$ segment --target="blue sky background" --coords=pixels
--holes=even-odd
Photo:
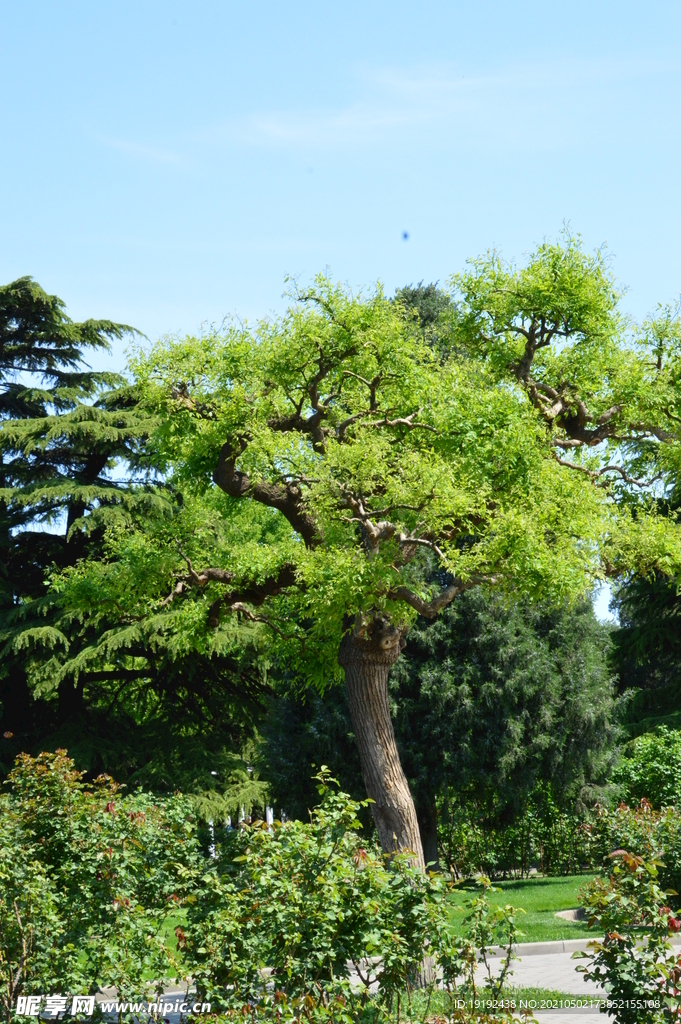
[[[0,163],[0,281],[28,274],[65,299],[72,317],[103,316],[133,324],[149,336],[189,331],[233,313],[251,319],[282,308],[285,273],[304,280],[325,267],[356,288],[380,279],[390,291],[408,282],[444,280],[470,257],[494,245],[518,260],[546,235],[555,236],[566,219],[591,248],[607,243],[618,279],[629,287],[625,307],[637,318],[681,292],[681,133],[681,5],[677,2],[367,2],[201,2],[0,0],[0,80],[3,142]],[[122,366],[120,350],[110,360]]]

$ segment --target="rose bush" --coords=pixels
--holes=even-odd
[[[659,860],[633,855],[623,849],[611,853],[612,869],[608,878],[596,878],[583,889],[582,901],[589,914],[589,923],[602,937],[590,942],[588,951],[572,954],[575,959],[588,958],[590,964],[578,968],[590,979],[604,985],[614,1008],[609,1011],[618,1024],[654,1024],[681,1019],[681,953],[672,946],[668,938],[681,930],[681,920],[669,905],[670,893],[663,890],[658,881]]]
[[[516,935],[514,908],[491,906],[488,881],[468,905],[466,936],[455,936],[451,923],[450,883],[442,876],[422,872],[404,852],[389,857],[363,839],[358,814],[363,805],[334,789],[327,770],[316,776],[322,801],[311,813],[310,822],[262,823],[221,834],[216,858],[189,900],[187,925],[177,933],[188,968],[200,996],[233,1020],[252,1013],[255,1020],[374,1021],[411,1017],[413,989],[427,978],[425,1012],[422,992],[417,1013],[427,1013],[435,974],[442,978],[451,996],[452,1013],[458,1013],[457,999],[477,996],[475,968],[486,964],[491,945],[504,944],[507,952],[501,979],[488,978],[493,996],[499,996],[508,978]]]
[[[20,755],[8,780],[10,790],[0,798],[0,976],[4,1014],[9,1021],[17,997],[22,994],[94,992],[97,987],[114,986],[121,1000],[139,997],[153,978],[161,981],[184,970],[173,941],[167,941],[165,924],[193,887],[202,860],[188,803],[178,796],[162,800],[140,792],[124,796],[115,782],[104,775],[87,786],[64,750],[32,757]]]

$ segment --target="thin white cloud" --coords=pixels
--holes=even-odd
[[[599,61],[593,60],[519,65],[497,73],[472,76],[454,67],[358,69],[355,78],[356,100],[342,107],[266,110],[229,118],[222,122],[196,129],[175,138],[171,149],[111,137],[101,138],[105,145],[139,159],[166,164],[202,163],[214,150],[242,148],[329,150],[415,141],[418,132],[428,132],[432,142],[457,138],[487,142],[499,152],[524,150],[530,140],[534,151],[564,147],[566,137],[580,139],[586,123],[607,119],[609,102],[614,93],[644,77],[678,72],[680,66],[650,61]]]
[[[184,158],[176,152],[123,139],[99,136],[99,141],[107,147],[148,162],[179,165],[185,162]]]
[[[226,131],[254,143],[326,146],[380,141],[397,129],[416,129],[436,124],[477,132],[496,126],[508,135],[519,124],[529,124],[542,115],[558,113],[562,120],[578,121],[585,107],[593,113],[594,102],[603,102],[609,88],[615,90],[644,77],[679,71],[678,65],[661,66],[659,62],[640,61],[564,61],[515,67],[499,73],[471,76],[451,67],[402,70],[389,68],[359,73],[362,98],[342,109],[275,111],[256,114]],[[546,122],[543,127],[550,138],[556,126]]]

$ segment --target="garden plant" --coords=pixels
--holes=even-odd
[[[594,880],[586,888],[582,897],[589,916],[589,924],[601,937],[590,942],[588,952],[572,954],[574,958],[590,960],[587,966],[578,967],[587,978],[604,985],[611,1005],[607,1012],[619,1024],[656,1024],[678,1020],[681,1013],[681,956],[669,939],[681,930],[681,921],[670,907],[670,896],[676,894],[662,889],[658,880],[659,862],[653,857],[644,858],[620,849],[610,855],[612,866],[609,876]]]
[[[449,1012],[467,1011],[460,1019],[473,1019],[475,1002],[484,998],[500,1005],[510,979],[517,941],[516,912],[511,905],[498,906],[490,898],[496,891],[487,883],[466,902],[464,934],[456,934],[451,926],[450,885],[443,876],[423,873],[404,852],[388,857],[363,837],[357,813],[361,805],[335,788],[326,770],[316,776],[322,802],[311,813],[310,822],[260,823],[224,834],[217,857],[188,900],[187,924],[177,929],[184,960],[201,996],[234,1020],[249,1012],[256,1019],[364,1022],[428,1018],[435,982],[420,990],[417,1007],[413,998],[424,960],[430,958],[449,995]],[[500,973],[493,975],[489,960],[492,946],[505,949]]]
[[[87,786],[63,750],[35,758],[20,756],[0,805],[0,974],[4,1019],[14,1021],[18,997],[38,993],[87,994],[112,985],[118,1000],[137,1002],[174,979],[191,979],[199,996],[226,1020],[317,1021],[385,1021],[429,1018],[433,982],[413,1000],[425,958],[430,958],[448,993],[449,1009],[460,1020],[476,1020],[475,1001],[502,1002],[512,971],[517,935],[514,907],[494,905],[489,882],[467,902],[463,935],[451,928],[450,883],[442,876],[423,873],[404,852],[389,857],[361,835],[358,803],[336,789],[326,770],[318,774],[321,802],[309,820],[255,824],[220,833],[208,857],[199,849],[190,806],[181,796],[162,801],[140,792],[125,797],[108,777]],[[499,977],[490,974],[490,947],[501,946],[505,956]]]
[[[201,858],[188,802],[179,796],[164,800],[139,792],[124,796],[110,777],[100,777],[88,786],[63,750],[33,758],[21,754],[9,778],[9,790],[0,797],[0,997],[5,1020],[12,1020],[19,995],[42,993],[86,994],[113,985],[120,999],[139,999],[154,984],[183,973],[175,942],[168,939],[163,925],[192,889]]]

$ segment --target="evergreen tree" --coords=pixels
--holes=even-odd
[[[615,592],[614,602],[619,618],[619,627],[613,634],[613,666],[618,675],[620,692],[627,698],[624,722],[628,732],[635,736],[665,724],[673,728],[681,727],[681,599],[676,584],[660,574],[656,574],[651,578],[634,578]]]
[[[0,638],[3,642],[0,669],[0,771],[7,771],[17,750],[66,746],[81,767],[94,774],[106,769],[122,781],[142,782],[156,789],[193,791],[206,814],[211,806],[218,817],[262,801],[263,787],[250,775],[240,754],[252,737],[265,690],[261,672],[230,655],[190,656],[129,623],[128,643],[111,647],[106,658],[96,664],[79,657],[92,639],[92,621],[85,628],[78,614],[62,617],[48,586],[51,575],[104,556],[103,533],[154,516],[171,520],[182,499],[147,471],[145,445],[153,420],[140,405],[134,390],[120,374],[92,371],[84,362],[89,351],[108,350],[110,343],[132,333],[132,328],[104,320],[73,323],[59,298],[47,294],[29,277],[0,288],[0,449],[2,477],[0,495]],[[62,673],[59,654],[68,651],[74,670]],[[106,633],[106,615],[98,615],[96,628]],[[98,594],[90,602],[96,614]]]
[[[617,734],[614,686],[607,664],[611,629],[596,620],[589,600],[568,609],[509,602],[497,594],[470,590],[433,623],[420,618],[413,626],[402,658],[392,670],[389,684],[392,715],[400,754],[415,801],[426,862],[437,861],[437,805],[444,800],[481,806],[490,825],[510,824],[522,813],[538,783],[548,785],[559,806],[582,811],[606,778]],[[276,803],[292,816],[305,818],[318,799],[311,778],[313,765],[327,764],[348,792],[362,796],[363,787],[350,718],[341,687],[333,687],[321,695],[285,696],[273,702],[263,726],[260,762]]]
[[[605,782],[616,738],[614,687],[608,668],[609,628],[597,622],[590,601],[554,608],[470,590],[433,623],[420,619],[411,631],[406,656],[392,670],[390,691],[398,743],[415,802],[427,860],[437,860],[437,802],[442,796],[459,803],[470,801],[482,808],[489,825],[509,824],[521,814],[538,783],[547,784],[559,805],[583,810],[597,787]]]
[[[619,690],[626,697],[625,726],[630,735],[636,736],[654,729],[660,724],[679,729],[681,725],[681,595],[678,582],[658,571],[641,576],[630,575],[614,592],[613,604],[618,614],[619,626],[613,633],[612,665],[619,678]],[[681,508],[681,476],[677,473],[673,490],[667,498],[657,498],[656,505],[659,515],[673,521]]]
[[[132,332],[130,328],[104,319],[74,323],[65,313],[63,301],[47,293],[28,276],[0,288],[0,576],[0,628],[7,631],[24,601],[43,598],[48,570],[73,564],[84,548],[74,526],[94,504],[117,498],[122,486],[106,474],[120,458],[125,458],[132,437],[139,432],[129,410],[131,402],[119,375],[92,371],[83,360],[88,351],[109,351],[110,343]],[[4,651],[1,674],[0,692],[3,732],[12,732],[17,739],[34,733],[36,708],[27,686],[25,649]],[[70,704],[71,693],[62,692],[62,703]]]
[[[357,749],[344,690],[337,684],[322,692],[288,693],[271,698],[266,715],[261,723],[258,762],[262,777],[268,782],[274,808],[283,810],[288,817],[307,820],[309,810],[318,804],[319,796],[314,778],[315,770],[325,764],[343,791],[352,795],[354,799],[364,799],[365,791]],[[369,815],[363,814],[365,827],[370,824]]]

